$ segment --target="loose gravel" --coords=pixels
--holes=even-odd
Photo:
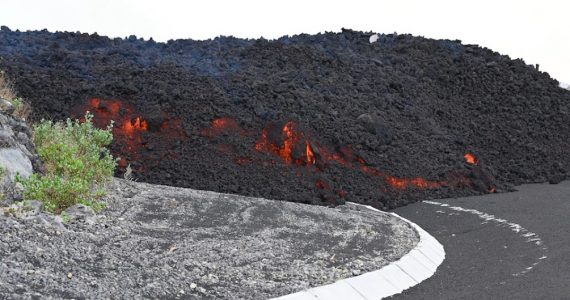
[[[53,298],[97,298],[246,299],[266,299],[329,283],[377,269],[400,258],[418,243],[417,233],[406,223],[389,215],[347,205],[331,208],[209,192],[139,183],[116,179],[110,185],[111,193],[107,196],[108,208],[95,217],[75,218],[61,218],[42,213],[23,216],[0,216],[0,298],[20,299]]]

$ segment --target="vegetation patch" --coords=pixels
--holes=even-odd
[[[17,180],[24,185],[24,199],[43,201],[46,211],[59,213],[69,207],[78,203],[91,206],[97,211],[104,207],[104,203],[99,201],[105,193],[105,184],[111,180],[116,166],[116,161],[106,147],[111,143],[113,138],[111,130],[112,123],[105,129],[95,128],[92,121],[93,116],[88,112],[85,116],[85,122],[69,119],[65,122],[42,121],[34,127],[34,141],[39,157],[43,162],[46,170],[45,174],[33,174],[27,180],[18,176]]]

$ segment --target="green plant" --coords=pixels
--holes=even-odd
[[[113,177],[116,161],[106,147],[112,142],[111,123],[107,129],[98,129],[94,127],[92,121],[93,115],[87,112],[84,122],[68,119],[65,123],[59,122],[43,121],[34,127],[34,140],[38,154],[44,164],[46,171],[45,175],[33,174],[28,179],[16,178],[24,187],[24,199],[37,200],[44,202],[45,210],[58,213],[75,204],[79,203],[93,207],[97,211],[105,207],[99,200],[103,195],[103,186]]]
[[[18,110],[22,108],[24,104],[24,102],[22,98],[14,98],[10,100],[9,100],[12,104],[14,106],[15,110]]]
[[[70,218],[68,214],[66,212],[62,212],[60,216],[61,216],[63,223],[67,224],[68,223],[69,223]]]

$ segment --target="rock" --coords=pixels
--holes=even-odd
[[[375,43],[377,40],[378,42],[379,36],[378,34],[373,34],[375,35],[371,35],[369,38],[369,42],[371,43]]]
[[[1,98],[0,99],[0,110],[9,115],[10,115],[15,111],[15,107],[14,106],[11,102],[5,99]]]
[[[95,213],[91,207],[81,204],[77,204],[67,208],[64,212],[67,217],[70,223],[81,222],[90,224],[94,224],[96,219]]]
[[[20,202],[13,203],[7,207],[3,207],[3,212],[5,216],[10,216],[18,218],[28,218],[32,217],[33,218],[39,215],[43,209],[43,203],[39,201],[33,200],[32,201]],[[42,222],[45,223],[47,222]]]
[[[0,200],[0,204],[5,205],[9,205],[15,201],[21,201],[23,198],[23,187],[15,182],[16,174],[24,178],[28,177],[35,171],[39,171],[43,170],[43,166],[35,152],[35,148],[31,140],[32,133],[26,123],[7,114],[6,110],[2,106],[6,100],[0,98],[0,166],[3,170],[0,179],[0,192],[4,197]]]
[[[362,114],[357,117],[357,119],[368,132],[375,135],[379,141],[383,144],[390,144],[392,140],[392,134],[389,128],[384,123],[380,117],[374,116],[370,114],[366,113],[367,114]]]
[[[20,174],[22,177],[26,178],[30,176],[33,172],[33,168],[30,159],[24,154],[22,150],[14,148],[4,148],[0,150],[0,166],[3,166],[6,170],[7,174],[5,174],[13,179],[15,178],[16,174]]]
[[[197,287],[196,283],[191,282],[193,283],[190,284],[190,288],[193,290],[197,288]]]
[[[21,201],[23,200],[24,188],[22,184],[18,182],[14,184],[12,191],[12,200],[17,201]]]
[[[548,182],[551,184],[557,184],[561,182],[566,179],[566,175],[564,174],[556,174],[558,175],[553,175],[548,178]]]
[[[24,210],[28,212],[28,215],[37,215],[43,210],[44,206],[43,202],[35,200],[31,200],[29,201],[25,201],[23,206]]]

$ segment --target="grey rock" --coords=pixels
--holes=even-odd
[[[15,108],[13,104],[9,101],[5,99],[1,98],[0,99],[0,110],[7,114],[11,115],[15,110]]]
[[[108,208],[98,215],[96,224],[70,221],[62,226],[60,217],[43,213],[23,219],[0,216],[0,252],[4,255],[0,263],[0,281],[5,283],[0,290],[0,298],[38,293],[45,297],[94,298],[165,298],[206,299],[266,299],[298,291],[313,286],[331,283],[341,279],[354,276],[352,271],[369,272],[398,259],[418,243],[417,233],[406,223],[392,216],[354,207],[350,205],[331,208],[186,189],[146,184],[114,179],[106,200]],[[78,205],[65,212],[70,216],[93,216],[91,209]],[[30,276],[31,265],[35,275]]]
[[[81,204],[77,204],[67,208],[64,212],[67,217],[70,223],[77,222],[81,222],[90,224],[94,224],[96,219],[95,213],[91,207]]]
[[[4,170],[4,176],[0,180],[0,194],[4,196],[0,201],[0,205],[9,205],[15,201],[21,201],[23,194],[20,186],[17,186],[15,180],[16,174],[20,174],[23,178],[27,178],[35,171],[43,171],[43,166],[35,152],[35,148],[31,140],[31,131],[25,122],[7,114],[0,109],[0,165]]]
[[[392,140],[392,132],[382,119],[383,118],[366,113],[367,114],[362,114],[357,117],[357,121],[370,133],[376,135],[377,139],[383,144],[389,144]]]
[[[13,185],[12,190],[11,197],[13,201],[22,201],[24,198],[24,188],[22,184],[18,182],[17,182]]]
[[[557,184],[563,181],[567,178],[567,175],[565,174],[557,174],[553,175],[550,175],[548,179],[548,182],[551,184]]]
[[[30,201],[25,201],[23,205],[24,206],[24,210],[28,211],[28,214],[31,215],[37,215],[43,210],[44,206],[43,202],[35,200],[28,200]]]
[[[33,144],[30,138],[26,133],[22,132],[18,132],[16,136],[17,141],[27,149],[33,148]]]
[[[26,178],[30,176],[33,172],[32,164],[30,160],[20,149],[12,148],[4,148],[0,150],[0,165],[5,168],[7,172],[7,176],[9,176],[13,179],[15,178],[16,174],[20,174],[22,177]]]
[[[14,147],[17,145],[16,142],[13,137],[13,131],[4,129],[0,129],[0,148],[9,148]]]

